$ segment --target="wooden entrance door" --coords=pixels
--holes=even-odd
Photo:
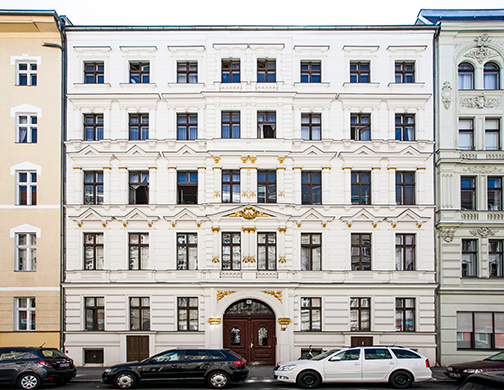
[[[127,336],[127,362],[139,361],[149,357],[149,336]]]
[[[360,346],[372,346],[373,344],[373,337],[353,337],[355,336],[351,337],[351,347]]]
[[[224,347],[237,353],[246,359],[248,364],[271,365],[275,365],[275,349],[276,345],[275,326],[275,315],[225,315],[223,328],[224,334]]]

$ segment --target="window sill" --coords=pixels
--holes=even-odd
[[[359,92],[363,92],[367,90],[371,90],[378,89],[381,83],[377,82],[363,83],[356,83],[344,82],[342,85],[344,89],[344,92],[348,93]]]
[[[220,91],[241,91],[246,89],[247,82],[231,83],[223,83],[219,81],[220,82],[214,82],[214,84],[218,89]]]
[[[253,81],[255,82],[251,82],[252,89],[256,91],[265,92],[274,92],[280,90],[282,90],[284,83],[283,81],[273,82],[257,82]]]
[[[143,93],[148,92],[152,92],[156,89],[157,85],[154,83],[121,83],[119,84],[122,89]]]
[[[392,92],[398,91],[405,92],[405,90],[412,91],[417,91],[422,89],[425,87],[425,83],[423,82],[407,83],[397,83],[393,82],[395,83],[389,83],[388,86]]]
[[[329,89],[331,82],[309,83],[295,82],[293,85],[294,90],[297,92],[314,92],[312,91],[318,90]]]
[[[182,93],[197,93],[203,91],[205,87],[205,83],[167,83],[168,87],[169,88],[171,92]],[[163,94],[163,96],[165,95],[167,94]]]
[[[73,85],[76,90],[88,91],[99,92],[106,92],[111,88],[111,84],[109,83],[74,83]]]

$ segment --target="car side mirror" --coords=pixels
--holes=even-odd
[[[331,358],[330,357],[329,361],[341,361],[341,357],[339,356],[335,356]]]
[[[158,363],[156,359],[153,358],[149,360],[149,363],[153,364],[157,364]]]

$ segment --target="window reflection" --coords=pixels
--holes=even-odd
[[[238,328],[233,328],[231,331],[231,345],[240,345],[241,343],[241,330]]]
[[[258,346],[268,346],[268,332],[266,328],[265,327],[261,327],[258,331]]]

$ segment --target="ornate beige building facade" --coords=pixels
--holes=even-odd
[[[2,273],[0,280],[0,346],[27,345],[45,345],[51,347],[61,347],[60,329],[61,232],[61,194],[62,94],[62,45],[58,14],[47,11],[0,11],[0,83],[2,92],[0,100],[0,179],[2,186],[0,193],[0,266]]]

